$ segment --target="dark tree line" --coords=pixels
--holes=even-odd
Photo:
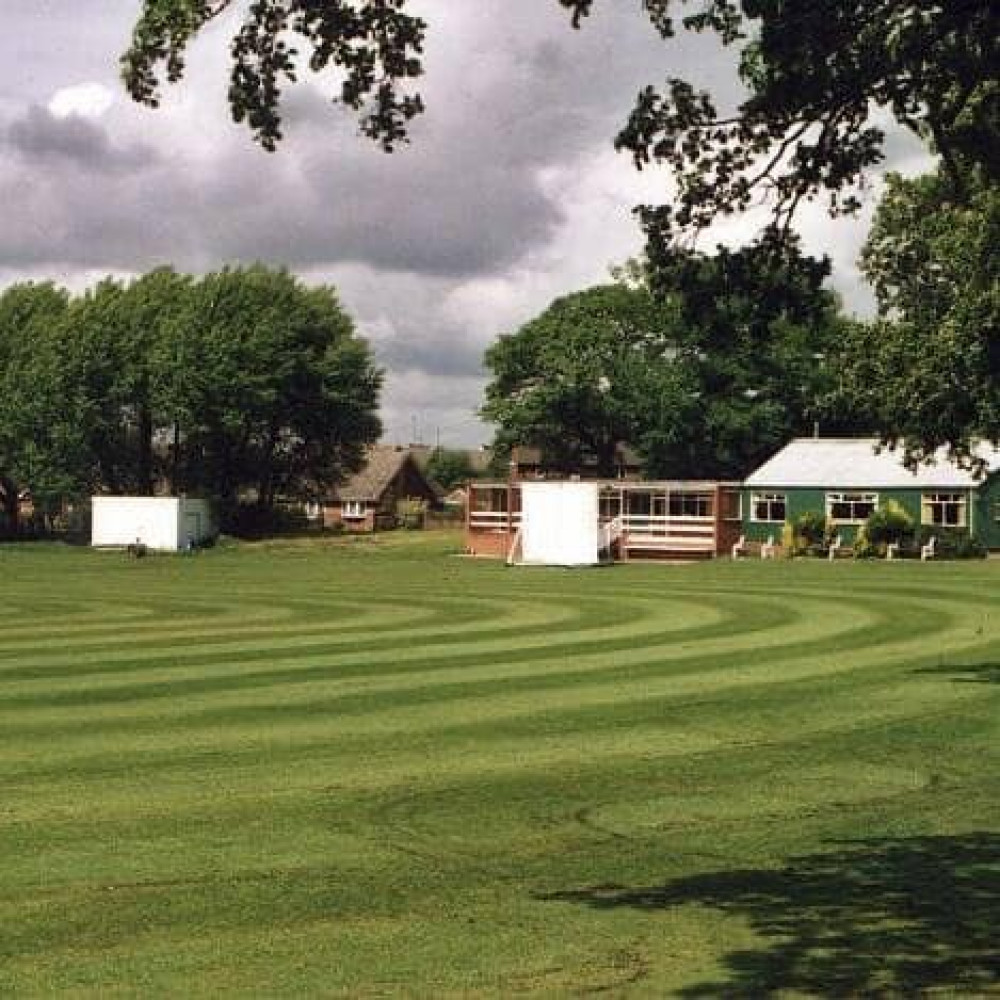
[[[17,512],[9,498],[26,487],[43,515],[96,492],[147,494],[156,491],[197,494],[230,504],[248,498],[265,507],[284,497],[310,498],[360,466],[365,446],[378,438],[381,428],[377,413],[382,374],[331,287],[306,287],[286,271],[257,266],[211,273],[199,279],[161,268],[127,284],[109,279],[76,297],[50,283],[13,285],[0,293],[0,469],[8,522]]]

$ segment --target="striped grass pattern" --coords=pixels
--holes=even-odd
[[[1000,564],[719,563],[574,571],[513,568],[454,556],[456,538],[439,533],[347,541],[257,545],[142,560],[42,545],[0,548],[0,992],[28,995],[560,996],[602,991],[614,996],[981,995],[1000,990]]]

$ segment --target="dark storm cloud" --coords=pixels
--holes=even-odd
[[[419,372],[449,378],[480,378],[483,374],[483,347],[450,324],[438,321],[433,328],[428,328],[425,317],[425,323],[403,324],[392,339],[377,341],[375,346],[379,361],[390,370],[398,372]]]
[[[263,259],[301,268],[357,262],[388,271],[459,277],[500,272],[551,241],[566,216],[561,192],[545,185],[546,170],[568,167],[589,151],[608,146],[638,87],[657,66],[662,49],[638,12],[596,18],[583,32],[572,32],[555,4],[511,0],[470,11],[433,13],[427,77],[422,83],[430,111],[414,128],[413,145],[387,157],[356,136],[354,121],[305,85],[291,90],[285,104],[287,140],[278,153],[269,157],[251,145],[248,134],[223,120],[209,137],[162,112],[148,113],[124,105],[102,120],[57,119],[35,106],[8,127],[0,170],[0,193],[19,192],[23,210],[12,212],[0,237],[0,261],[139,270],[167,260],[182,268],[203,269],[225,262]],[[183,88],[204,86],[196,74]],[[224,71],[220,60],[211,77]],[[150,130],[163,123],[160,137]]]
[[[22,117],[10,124],[0,140],[0,152],[9,151],[17,154],[33,167],[42,167],[57,162],[62,162],[75,168],[95,173],[118,174],[143,168],[156,160],[156,153],[148,144],[135,143],[124,146],[115,145],[100,124],[78,116],[56,117],[43,107],[32,105]]]

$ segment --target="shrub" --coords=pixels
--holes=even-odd
[[[972,537],[966,529],[950,527],[930,526],[924,525],[915,533],[914,554],[918,554],[920,547],[928,542],[932,536],[936,538],[935,554],[938,559],[964,559],[985,558],[987,554],[986,548]]]
[[[909,547],[913,540],[915,528],[914,521],[908,512],[896,501],[889,500],[872,513],[858,532],[854,545],[855,555],[859,557],[884,556],[890,543],[903,547]]]
[[[788,559],[800,553],[798,543],[793,524],[787,521],[782,527],[781,540],[782,555]]]
[[[396,518],[398,526],[408,529],[423,529],[428,505],[425,501],[418,499],[404,499],[396,502]]]
[[[822,513],[814,511],[806,511],[797,517],[794,522],[795,533],[807,547],[820,547],[824,545],[829,534],[826,519]]]

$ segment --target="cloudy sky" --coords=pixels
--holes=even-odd
[[[738,93],[730,58],[704,39],[683,38],[666,47],[645,20],[639,0],[606,0],[576,33],[555,0],[420,0],[412,5],[431,21],[422,93],[430,110],[414,125],[411,144],[388,157],[357,135],[356,121],[327,102],[321,80],[300,84],[285,97],[286,139],[276,154],[263,153],[229,117],[225,101],[227,44],[233,21],[220,21],[196,44],[185,83],[167,90],[156,112],[132,104],[119,85],[116,68],[140,4],[135,0],[3,0],[4,26],[0,46],[0,286],[25,279],[53,279],[77,290],[108,274],[127,276],[164,264],[197,273],[244,261],[286,265],[307,281],[334,284],[387,373],[383,413],[388,441],[473,445],[489,440],[491,430],[475,419],[484,381],[482,352],[500,333],[512,331],[559,295],[605,280],[609,267],[640,251],[642,241],[630,212],[635,203],[669,199],[669,177],[635,170],[627,156],[614,154],[612,140],[641,86],[673,74],[688,76],[733,100]],[[871,303],[854,266],[866,220],[835,222],[807,213],[801,224],[808,249],[832,255],[837,286],[848,307],[864,313]],[[901,138],[890,143],[890,166],[909,171],[924,165],[917,147]],[[753,226],[748,220],[726,225],[713,238],[738,242]]]

